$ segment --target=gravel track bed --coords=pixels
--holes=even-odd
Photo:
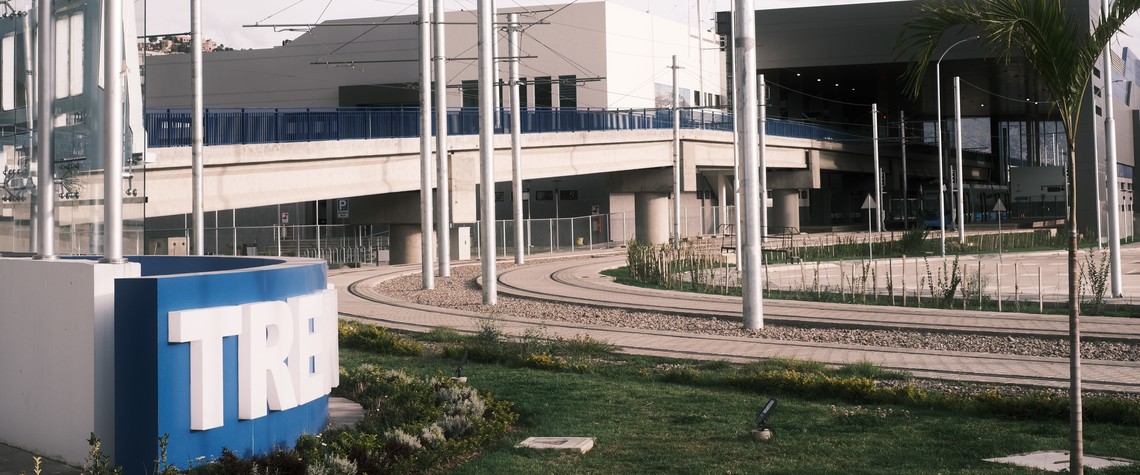
[[[508,315],[566,322],[651,330],[673,331],[775,340],[845,344],[878,347],[906,348],[1045,357],[1068,357],[1068,340],[1060,338],[1011,337],[899,330],[874,330],[804,327],[781,325],[767,325],[761,330],[744,330],[739,322],[692,316],[682,316],[550,302],[499,295],[496,307],[483,305],[481,292],[475,282],[482,272],[478,266],[461,266],[453,269],[451,278],[436,278],[436,289],[426,291],[421,289],[422,281],[418,274],[393,279],[377,284],[374,290],[395,299],[425,305],[476,312],[488,315]],[[1116,342],[1086,341],[1082,343],[1082,355],[1085,359],[1140,362],[1140,345]],[[514,264],[500,263],[498,269],[510,269]]]

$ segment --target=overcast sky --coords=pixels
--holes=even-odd
[[[270,47],[301,35],[298,31],[275,32],[273,28],[243,28],[243,25],[258,23],[265,24],[314,23],[325,20],[408,14],[418,14],[418,3],[413,0],[203,0],[203,36],[237,49]],[[145,11],[145,32],[150,35],[189,32],[189,0],[134,0],[140,36],[144,31],[143,15]],[[609,0],[632,8],[651,11],[655,14],[686,22],[696,22],[697,1],[701,2],[701,16],[706,19],[706,28],[712,28],[711,20],[716,10],[728,10],[732,0]],[[889,0],[754,0],[757,9],[850,3],[870,3]],[[497,0],[497,7],[534,6],[565,4],[566,0]],[[444,0],[446,10],[466,9],[475,10],[476,0]]]

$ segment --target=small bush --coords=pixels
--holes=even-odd
[[[309,464],[306,469],[306,475],[356,475],[358,472],[356,463],[346,458],[331,454],[327,454],[319,460]]]
[[[95,433],[91,433],[88,440],[90,448],[82,470],[83,475],[116,475],[122,473],[122,468],[113,465],[110,461],[110,457],[102,451],[101,439]]]
[[[914,377],[907,372],[888,370],[876,365],[868,361],[862,361],[846,365],[835,370],[835,374],[860,377],[878,380],[899,380],[903,381],[912,379]]]
[[[356,428],[325,432],[321,443],[313,438],[298,440],[298,459],[320,460],[332,454],[354,463],[360,473],[413,473],[425,471],[449,459],[467,455],[490,443],[502,439],[517,416],[507,404],[481,394],[475,388],[459,384],[447,378],[418,379],[400,371],[385,369],[374,365],[364,364],[342,372],[341,384],[336,391],[362,405],[367,412]]]
[[[659,364],[652,369],[651,375],[663,381],[669,382],[690,384],[695,383],[701,380],[701,371],[689,365],[681,364]]]
[[[910,419],[912,414],[903,408],[897,411],[892,408],[883,408],[879,407],[871,408],[857,405],[850,407],[840,407],[833,405],[830,406],[832,417],[832,427],[862,430],[868,427],[878,426],[888,423],[889,420]]]
[[[899,242],[899,251],[904,255],[918,255],[923,251],[923,247],[928,234],[928,229],[924,223],[920,221],[913,226],[906,229]]]
[[[440,343],[456,343],[464,340],[466,336],[451,328],[441,327],[437,327],[426,333],[422,334],[421,338],[426,341]]]
[[[339,320],[339,337],[340,345],[346,348],[352,348],[384,354],[411,356],[419,356],[425,352],[425,346],[419,342],[394,333],[385,328],[348,320]]]

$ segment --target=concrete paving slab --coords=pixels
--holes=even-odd
[[[358,403],[344,398],[334,397],[329,397],[328,408],[328,429],[335,429],[345,427],[351,427],[364,418],[365,412],[363,408]]]
[[[1041,451],[999,458],[983,459],[990,462],[1011,464],[1039,469],[1052,472],[1068,471],[1069,465],[1069,451]],[[1092,456],[1085,454],[1083,458],[1084,466],[1093,469],[1099,469],[1111,467],[1120,467],[1134,465],[1135,461],[1117,458]]]
[[[586,437],[529,437],[515,446],[517,448],[527,448],[545,450],[574,451],[574,452],[585,453],[592,449],[594,442],[594,438]]]
[[[0,444],[0,474],[34,474],[34,454],[12,446]],[[56,461],[43,458],[41,464],[41,473],[47,475],[71,475],[80,474],[81,470]]]

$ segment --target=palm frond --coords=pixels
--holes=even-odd
[[[900,58],[910,57],[910,61],[904,74],[905,92],[912,97],[917,97],[921,91],[922,82],[943,38],[948,35],[954,36],[969,29],[976,23],[974,9],[969,5],[954,4],[949,2],[932,2],[921,4],[917,10],[915,19],[906,22],[896,42],[896,49]]]
[[[1112,35],[1119,31],[1126,19],[1140,9],[1140,0],[1118,0],[1092,29],[1074,21],[1061,0],[992,0],[964,2],[952,0],[935,0],[919,4],[915,18],[905,23],[895,48],[904,57],[909,56],[911,60],[903,76],[907,93],[913,97],[919,96],[926,71],[938,48],[943,37],[949,33],[959,34],[963,32],[978,34],[990,56],[1008,61],[1014,54],[1023,57],[1044,84],[1061,115],[1070,139],[1076,136],[1076,120],[1093,67]]]

